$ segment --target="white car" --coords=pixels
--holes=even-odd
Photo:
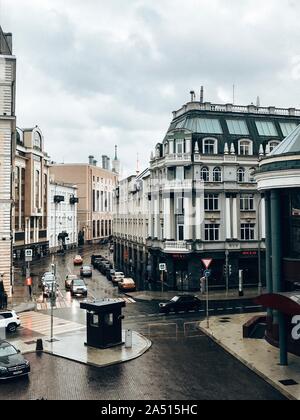
[[[16,332],[17,329],[21,324],[20,320],[18,316],[15,311],[7,310],[3,311],[0,311],[0,329],[5,329],[7,332],[12,333]]]
[[[123,272],[115,272],[112,276],[112,282],[115,284],[117,284],[122,281],[125,277],[125,276]]]
[[[48,272],[44,274],[41,280],[42,286],[45,286],[46,283],[55,282],[55,277],[53,273],[52,272]]]

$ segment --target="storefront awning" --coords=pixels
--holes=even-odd
[[[300,294],[292,293],[275,293],[271,294],[266,294],[262,295],[255,299],[256,303],[264,307],[279,311],[284,314],[292,316],[300,315]]]

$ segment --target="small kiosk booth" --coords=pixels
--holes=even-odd
[[[80,304],[81,309],[87,310],[87,340],[86,344],[88,347],[92,347],[100,349],[104,349],[117,346],[123,344],[122,339],[122,320],[125,316],[122,316],[122,308],[126,306],[125,301],[112,300],[105,300],[91,303],[87,302]]]

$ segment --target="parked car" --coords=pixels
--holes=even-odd
[[[94,267],[95,260],[101,259],[103,258],[102,255],[98,254],[99,255],[93,254],[91,257],[91,263]]]
[[[80,272],[81,277],[92,277],[92,270],[91,266],[90,266],[84,265],[86,266],[81,267]]]
[[[21,354],[19,350],[18,350],[12,345],[6,341],[0,339],[0,380],[4,380],[16,377],[24,376],[28,376],[30,372],[30,364]]]
[[[108,280],[111,281],[112,281],[112,277],[115,273],[115,270],[114,269],[110,269],[109,272],[108,270],[106,275]]]
[[[21,325],[20,319],[16,313],[15,311],[10,310],[6,310],[4,311],[0,311],[0,328],[4,328],[7,332],[12,333],[16,332],[17,328]]]
[[[120,291],[125,292],[134,291],[136,290],[136,286],[134,280],[131,278],[124,278],[119,282],[118,283],[118,287]]]
[[[74,265],[82,265],[83,263],[83,258],[79,255],[77,255],[75,256],[73,261]]]
[[[118,284],[121,280],[125,278],[125,276],[123,272],[115,272],[113,276],[112,277],[112,281],[114,284]]]
[[[111,268],[111,264],[109,262],[105,261],[101,263],[100,268],[100,272],[104,275],[106,275],[106,270]]]
[[[82,279],[76,279],[72,280],[70,289],[71,293],[71,296],[80,295],[86,297],[87,297],[88,292],[87,287],[85,283]]]
[[[202,306],[201,300],[197,298],[199,297],[188,295],[185,295],[181,296],[176,296],[172,298],[169,302],[159,304],[159,311],[163,313],[166,313],[183,311],[200,310]]]
[[[70,274],[66,276],[65,283],[65,288],[66,290],[70,290],[72,280],[78,279],[78,275]]]

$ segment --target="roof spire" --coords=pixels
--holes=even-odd
[[[139,155],[137,152],[137,163],[136,174],[137,176],[141,173],[140,172],[139,165],[140,167],[139,162]]]
[[[118,160],[118,147],[119,146],[115,145],[115,156],[114,160]]]

